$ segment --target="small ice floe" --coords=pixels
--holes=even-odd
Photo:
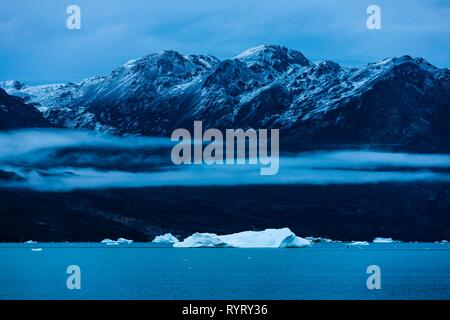
[[[36,252],[40,252],[44,250],[41,248],[32,248],[31,251]]]
[[[166,233],[166,234],[158,236],[156,236],[152,242],[155,243],[178,243],[179,241],[177,238],[170,233]]]
[[[31,240],[29,240],[23,243],[27,244],[35,244],[38,242]]]
[[[354,241],[352,242],[347,244],[347,247],[354,247],[365,246],[369,246],[369,243],[366,241]]]
[[[133,243],[133,240],[129,240],[124,238],[118,238],[116,242],[120,244],[129,244]]]
[[[373,240],[373,243],[380,243],[384,244],[398,242],[396,241],[395,241],[391,238],[386,238],[378,237]]]
[[[206,248],[210,247],[219,248],[301,248],[309,246],[313,243],[312,242],[303,238],[298,237],[288,228],[281,229],[269,229],[262,231],[248,231],[227,235],[220,235],[209,233],[196,233],[180,242],[174,244],[174,247],[195,248]]]
[[[115,245],[119,245],[119,242],[109,239],[105,239],[101,241],[101,243],[112,246]]]
[[[313,243],[331,243],[334,241],[332,240],[327,238],[317,237],[306,237],[305,239]]]
[[[442,244],[446,244],[450,242],[446,240],[442,240],[441,242]]]

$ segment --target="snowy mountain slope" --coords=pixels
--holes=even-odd
[[[130,134],[168,136],[177,127],[191,128],[194,120],[202,120],[205,127],[230,128],[280,128],[285,145],[293,149],[353,146],[358,145],[431,152],[450,152],[449,118],[450,114],[450,70],[436,68],[421,58],[404,57],[388,59],[359,68],[345,68],[331,61],[310,62],[301,52],[276,45],[265,45],[247,50],[234,58],[221,61],[211,56],[185,56],[173,51],[159,52],[130,62],[116,69],[108,76],[88,79],[78,83],[28,87],[18,82],[0,83],[10,94],[16,94],[35,104],[52,123],[69,128],[87,128],[119,134]]]
[[[12,96],[7,94],[4,90],[0,89],[0,130],[6,130],[29,127],[51,127],[52,125],[43,117],[41,113],[32,106],[25,104],[20,98]]]
[[[386,60],[379,63],[370,65],[364,70],[359,70],[348,79],[354,83],[352,89],[342,93],[330,104],[331,108],[323,110],[317,107],[305,117],[298,119],[294,125],[296,132],[292,134],[299,137],[308,136],[311,144],[336,144],[340,145],[349,143],[360,144],[390,146],[394,148],[405,148],[409,150],[431,152],[435,151],[444,152],[450,152],[450,131],[448,126],[450,113],[450,72],[446,69],[442,70],[434,67],[421,58],[416,59],[407,56],[399,58]]]

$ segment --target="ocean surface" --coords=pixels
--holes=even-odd
[[[349,247],[344,243],[316,244],[310,248],[296,249],[198,249],[175,248],[148,243],[121,244],[117,246],[87,243],[29,244],[0,244],[0,299],[285,299],[289,300],[304,299],[450,299],[450,243],[409,243],[371,244],[367,246]],[[378,265],[381,271],[381,290],[369,290],[366,283],[369,276],[365,271],[369,265]],[[66,272],[69,265],[79,266],[81,271],[81,290],[69,290],[65,284],[69,276]]]

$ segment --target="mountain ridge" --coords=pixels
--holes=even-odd
[[[203,120],[205,128],[280,128],[284,146],[290,150],[357,147],[423,152],[450,152],[450,131],[448,124],[450,113],[450,70],[437,68],[422,58],[403,57],[387,59],[359,68],[348,68],[331,61],[310,61],[299,51],[276,45],[263,45],[245,51],[233,58],[221,60],[209,55],[184,55],[171,50],[151,54],[129,62],[115,69],[107,76],[89,78],[77,83],[60,84],[28,87],[18,82],[0,83],[10,94],[18,95],[37,107],[51,123],[62,127],[91,129],[121,135],[128,134],[152,136],[169,136],[175,128],[192,128],[194,120]]]

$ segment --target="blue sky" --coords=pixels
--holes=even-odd
[[[42,0],[36,1],[17,0],[0,3],[0,80],[15,79],[29,83],[43,83],[77,81],[90,76],[107,74],[114,68],[131,59],[140,57],[152,52],[168,49],[173,49],[185,53],[211,54],[221,58],[233,57],[248,48],[266,43],[281,44],[301,51],[312,60],[326,59],[335,61],[346,66],[357,66],[388,57],[404,55],[421,56],[439,67],[450,67],[450,1],[444,0],[333,0],[117,0]],[[378,4],[382,10],[382,30],[367,30],[366,25],[366,9],[371,4]],[[82,30],[68,30],[66,26],[66,7],[71,4],[79,5],[82,12]]]

